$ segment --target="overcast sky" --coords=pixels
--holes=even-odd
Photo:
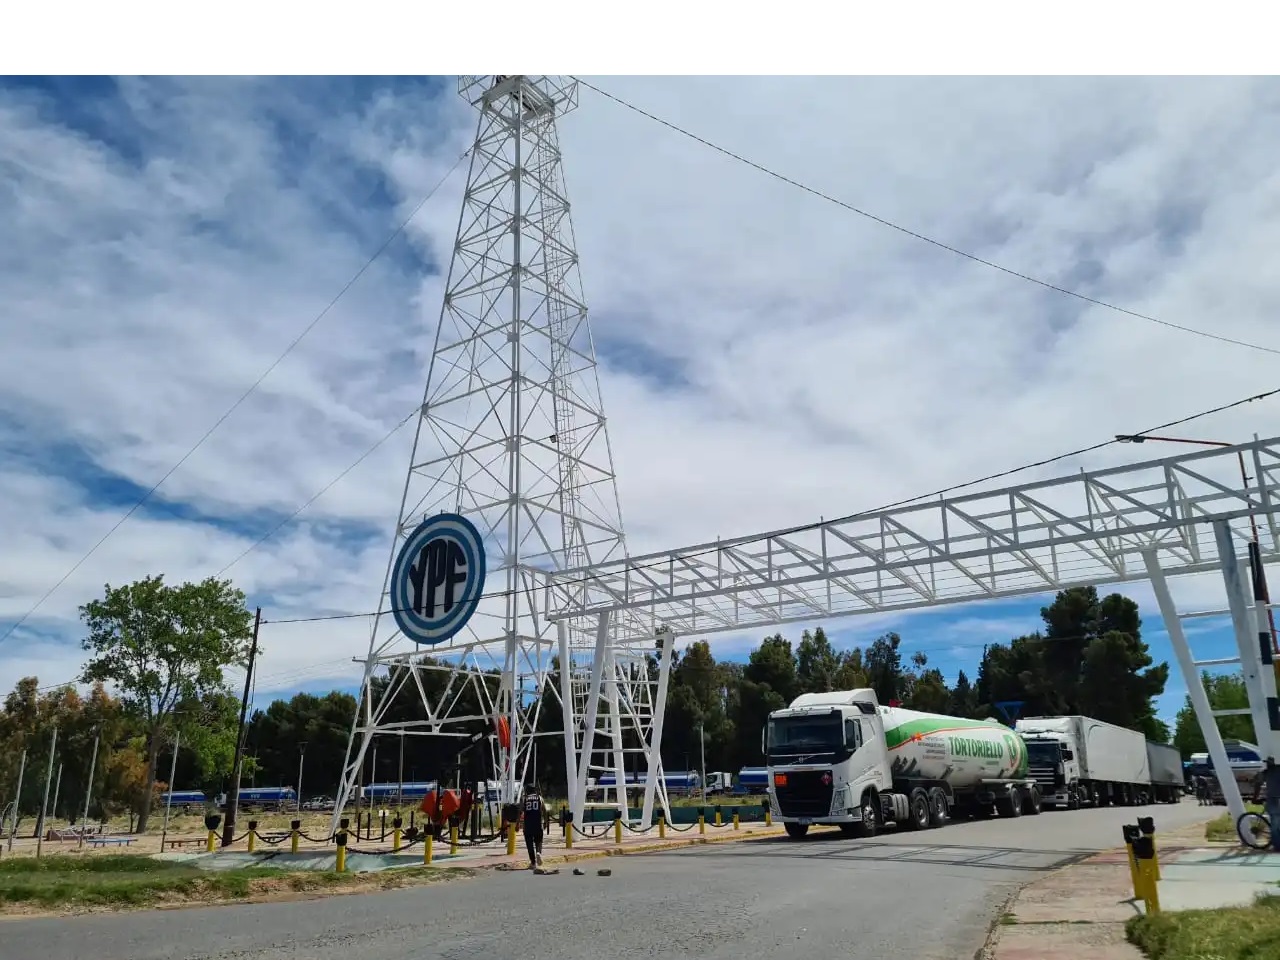
[[[1280,385],[1275,355],[1200,338],[1072,299],[940,250],[765,176],[587,91],[561,128],[567,179],[631,550],[659,549],[850,513],[1164,422]],[[0,633],[25,613],[193,445],[324,308],[470,144],[475,116],[448,80],[240,80],[10,81],[0,89],[0,292]],[[1175,323],[1280,349],[1280,293],[1271,259],[1280,242],[1280,82],[1260,80],[598,78],[598,85],[727,148],[867,211],[1024,273]],[[80,661],[77,607],[112,585],[161,571],[173,582],[215,574],[343,471],[419,402],[467,168],[463,164],[360,280],[160,489],[0,647],[0,689],[31,673],[47,684],[74,678]],[[227,571],[271,620],[376,607],[412,436],[404,429],[279,533]],[[830,625],[844,646],[893,627],[949,676],[973,668],[983,645],[1038,628],[1040,598]],[[264,627],[259,702],[276,693],[350,685],[368,628],[358,620]],[[1180,435],[1236,441],[1278,433],[1275,400],[1196,421]],[[1027,481],[1180,450],[1114,448],[1024,475]],[[1226,605],[1213,577],[1174,583],[1188,608]],[[1171,656],[1147,587],[1133,586],[1157,657]],[[1197,625],[1196,655],[1223,656],[1231,639],[1212,624]],[[717,639],[717,651],[739,657],[759,636]],[[1185,689],[1176,670],[1161,712],[1171,717]]]

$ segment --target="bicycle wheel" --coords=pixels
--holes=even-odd
[[[1247,810],[1237,821],[1237,833],[1242,843],[1254,849],[1262,850],[1271,849],[1271,825],[1267,817],[1263,814]]]

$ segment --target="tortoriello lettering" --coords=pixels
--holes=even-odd
[[[995,759],[1002,759],[1004,755],[1004,748],[1002,744],[985,740],[974,739],[962,737],[948,737],[951,752],[953,756],[972,757]]]

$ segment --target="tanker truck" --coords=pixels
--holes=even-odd
[[[767,790],[771,811],[794,840],[804,837],[811,825],[836,825],[847,835],[873,836],[885,823],[916,831],[941,825],[954,815],[988,816],[994,807],[1002,816],[1013,817],[1041,812],[1040,792],[1036,782],[1027,776],[1027,751],[1019,734],[995,720],[977,721],[880,705],[873,689],[801,694],[787,708],[770,713],[762,738],[769,776]]]

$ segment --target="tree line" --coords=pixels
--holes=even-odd
[[[167,782],[176,744],[175,788],[204,790],[209,797],[227,789],[232,769],[240,696],[226,681],[227,668],[246,665],[253,618],[242,592],[222,579],[172,585],[157,576],[114,588],[80,608],[87,658],[80,677],[88,692],[66,686],[44,691],[33,676],[17,682],[0,715],[0,810],[14,797],[20,766],[24,772],[19,808],[26,816],[40,809],[56,729],[54,817],[72,820],[81,814],[93,766],[91,818],[130,814],[141,831]],[[1155,663],[1142,636],[1138,605],[1119,593],[1100,597],[1094,587],[1061,591],[1041,612],[1041,630],[984,647],[971,673],[961,670],[953,683],[896,632],[885,632],[864,647],[836,650],[822,627],[803,633],[795,644],[779,632],[765,637],[743,662],[716,659],[707,641],[694,641],[673,655],[662,754],[666,770],[722,770],[761,764],[761,731],[769,714],[802,693],[870,687],[882,703],[970,718],[1083,714],[1141,731],[1151,740],[1170,742],[1170,729],[1157,718],[1154,703],[1168,682],[1168,663]],[[337,690],[324,694],[300,693],[253,712],[245,727],[244,785],[291,786],[309,795],[332,795],[340,778],[356,703],[354,695]],[[458,756],[456,739],[386,735],[375,741],[362,774],[364,782],[409,782],[450,777]],[[540,704],[534,776],[553,790],[566,780],[556,662]],[[1247,704],[1239,677],[1205,678],[1216,709]],[[388,704],[385,721],[420,719],[420,695],[409,681]],[[1204,748],[1189,702],[1179,714],[1173,741],[1186,756]],[[1224,736],[1253,737],[1249,716],[1220,718]],[[483,713],[475,684],[465,685],[458,713]],[[425,670],[418,677],[433,697],[449,679],[444,670]],[[378,694],[401,679],[394,675],[373,679]],[[496,695],[497,671],[480,678]],[[647,668],[656,676],[657,658],[651,655]],[[442,665],[423,656],[425,666]]]

